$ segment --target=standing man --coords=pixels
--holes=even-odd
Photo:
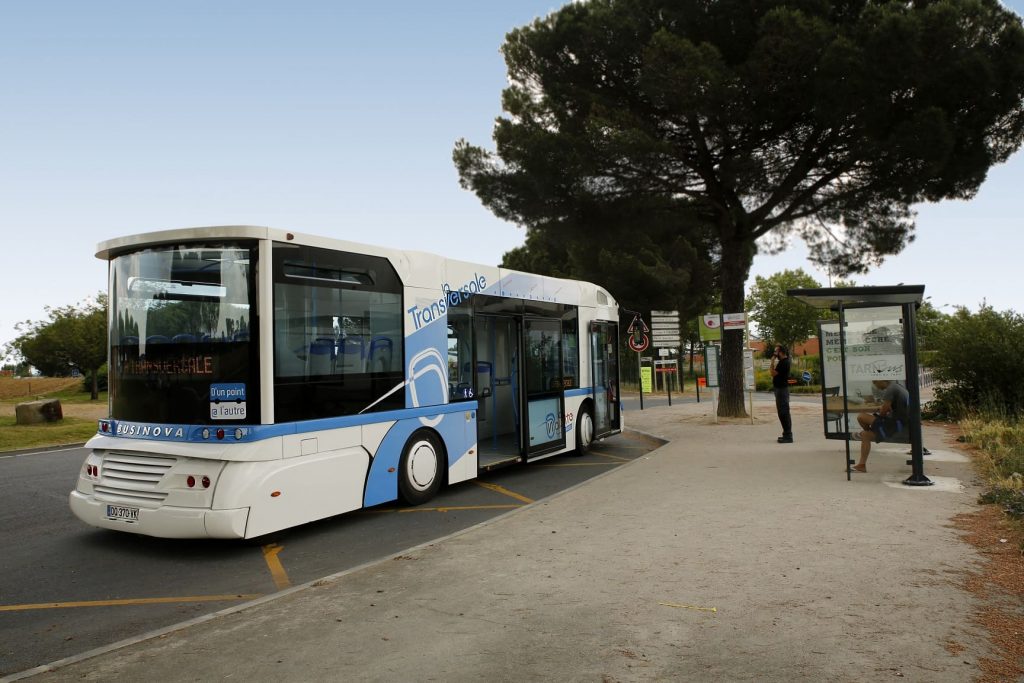
[[[789,401],[789,379],[791,363],[788,354],[788,349],[782,345],[775,345],[770,370],[778,415],[783,431],[782,435],[776,440],[780,443],[793,443],[792,424]]]

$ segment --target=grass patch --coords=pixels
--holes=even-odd
[[[1001,505],[1007,513],[1019,520],[1024,520],[1024,425],[1019,421],[1002,418],[992,419],[973,417],[961,421],[965,441],[978,447],[978,454],[974,459],[975,465],[989,490],[982,496],[981,502]]]
[[[96,420],[66,417],[60,422],[31,425],[17,425],[14,416],[10,417],[0,417],[0,451],[18,450],[22,449],[84,442],[96,434]]]
[[[0,377],[0,401],[23,402],[34,400],[38,396],[48,395],[54,392],[80,389],[82,382],[81,378],[28,377],[24,378]]]
[[[102,391],[98,393],[98,399],[95,401],[91,400],[91,391],[82,391],[80,382],[73,387],[47,394],[45,398],[55,398],[60,400],[62,404],[87,404],[89,403],[107,405],[108,395],[107,391]]]

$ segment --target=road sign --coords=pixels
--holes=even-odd
[[[627,330],[627,334],[634,334],[635,332],[646,333],[650,331],[638,312],[632,320]]]
[[[707,342],[710,341],[717,341],[721,339],[721,326],[720,315],[716,313],[710,313],[704,315],[699,318],[699,334],[701,341]]]
[[[669,349],[676,350],[680,347],[680,338],[679,315],[677,310],[651,310],[652,344],[661,350],[663,355],[667,355]]]
[[[635,331],[630,334],[628,344],[631,349],[639,353],[645,351],[648,347],[650,343],[650,340],[647,334],[640,333],[639,331]]]
[[[722,315],[722,328],[726,330],[735,330],[744,329],[746,325],[746,313],[727,313]]]
[[[651,342],[648,335],[649,329],[642,319],[639,313],[636,313],[632,321],[627,329],[627,333],[629,336],[628,344],[631,349],[639,353],[645,351]]]

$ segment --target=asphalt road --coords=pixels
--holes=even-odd
[[[641,435],[626,433],[601,442],[586,457],[559,456],[526,466],[497,470],[474,482],[467,482],[445,489],[431,503],[415,508],[381,506],[305,525],[254,542],[192,541],[157,539],[91,528],[76,520],[68,508],[67,497],[87,452],[77,448],[0,457],[0,540],[4,552],[0,570],[0,676],[11,674],[218,610],[382,558],[388,557],[544,498],[642,456],[660,444]]]

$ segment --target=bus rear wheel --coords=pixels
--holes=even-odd
[[[418,505],[426,502],[433,498],[439,490],[443,479],[445,456],[436,436],[429,431],[420,431],[413,434],[405,446],[400,462],[398,488],[401,499],[409,505]]]
[[[592,446],[594,433],[594,424],[591,410],[588,406],[580,410],[578,414],[576,428],[576,455],[582,455],[588,452]]]

